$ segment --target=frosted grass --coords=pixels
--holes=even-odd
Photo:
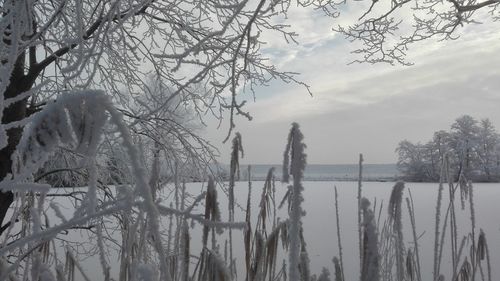
[[[315,181],[303,183],[304,189],[303,193],[304,201],[302,206],[306,213],[303,219],[304,234],[308,249],[310,261],[311,273],[319,275],[323,267],[327,268],[333,273],[335,268],[331,258],[338,255],[334,199],[335,193],[334,186],[338,187],[341,235],[342,235],[345,280],[359,280],[359,268],[357,232],[357,182],[326,182]],[[418,241],[421,259],[422,275],[423,280],[432,280],[435,207],[435,200],[438,190],[438,183],[406,183],[403,199],[409,196],[408,189],[411,191],[414,202]],[[500,264],[500,220],[497,216],[500,212],[500,207],[497,202],[500,197],[500,184],[481,183],[474,184],[475,198],[476,226],[484,230],[488,239],[490,253],[493,265]],[[370,200],[375,210],[376,219],[383,222],[387,214],[387,207],[394,182],[363,182],[363,196]],[[235,232],[234,236],[235,254],[238,272],[242,273],[244,269],[243,233]],[[404,241],[405,245],[410,245],[414,242],[409,215],[404,207],[402,214]],[[237,206],[245,206],[248,190],[248,182],[237,182],[234,189]],[[470,218],[468,212],[457,209],[457,223],[459,234],[470,230]],[[444,276],[451,276],[452,262],[446,258],[450,257],[449,241],[445,241],[444,259],[441,266]],[[276,196],[278,202],[286,192],[286,185],[276,182]],[[256,217],[258,210],[259,196],[252,196],[252,218]],[[245,213],[242,209],[237,207],[235,211],[235,221],[244,220]],[[193,253],[198,251],[200,239],[195,234],[192,238]],[[192,183],[187,186],[189,191],[200,191],[201,183]],[[254,192],[260,192],[265,182],[252,182]],[[500,268],[493,267],[492,272],[493,281],[500,277]],[[278,210],[278,215],[283,221],[287,216],[286,209]],[[443,202],[448,202],[448,193],[443,192]],[[219,237],[222,244],[227,235],[227,231]],[[220,196],[220,205],[224,204],[227,198]],[[228,214],[222,214],[222,220]],[[282,255],[282,259],[287,257]]]
[[[302,206],[306,213],[302,220],[309,256],[311,273],[319,275],[325,266],[331,273],[335,272],[332,258],[338,255],[334,199],[335,193],[334,186],[337,186],[343,253],[345,280],[359,280],[359,268],[357,228],[357,182],[333,182],[309,181],[303,183],[304,189]],[[422,280],[432,280],[435,212],[435,200],[438,190],[438,183],[406,183],[403,198],[408,197],[408,189],[411,191],[415,207],[415,215],[422,270]],[[484,230],[488,241],[492,265],[500,264],[500,226],[498,198],[500,198],[500,184],[488,183],[474,184],[476,226]],[[387,214],[387,207],[394,182],[363,182],[363,196],[369,199],[375,209],[376,219],[382,222]],[[245,262],[243,231],[233,230],[234,255],[238,275],[236,280],[244,280]],[[248,194],[248,182],[241,181],[235,183],[235,221],[244,221],[245,217],[244,209]],[[102,270],[94,270],[101,267],[99,257],[95,255],[82,262],[82,266],[91,280],[102,280]],[[192,254],[201,252],[202,231],[201,226],[197,225],[190,232],[191,236],[190,245]],[[411,245],[413,238],[410,221],[407,211],[403,210],[402,214],[404,241],[405,245]],[[470,229],[470,218],[468,213],[457,207],[457,224],[459,233]],[[70,232],[63,238],[74,241],[89,241],[85,230]],[[207,188],[205,183],[186,183],[186,191],[191,194],[199,194]],[[60,205],[60,216],[72,209],[68,198],[56,197],[52,198]],[[109,262],[112,276],[117,276],[119,249],[106,249],[112,253],[116,252],[116,258],[110,257]],[[259,211],[260,196],[252,196],[251,201],[252,219],[256,218]],[[276,181],[276,200],[279,202],[286,192],[288,186]],[[451,277],[452,259],[445,259],[441,266],[443,275]],[[159,196],[168,203],[173,185],[164,187]],[[228,198],[218,184],[219,206],[225,206],[228,202]],[[253,181],[252,185],[253,193],[260,194],[264,185],[262,181]],[[224,241],[228,239],[229,231],[225,230],[218,238],[218,243],[224,248]],[[492,271],[492,280],[497,280],[500,275],[500,268],[493,266]],[[282,221],[288,217],[286,206],[277,213]],[[279,246],[278,269],[282,260],[287,258],[287,253],[283,253]],[[450,258],[449,242],[446,241],[444,257]],[[203,213],[203,204],[194,208],[193,213]],[[168,227],[168,220],[166,216],[159,224],[163,227]],[[223,211],[221,221],[227,221],[228,213]],[[448,192],[443,192],[443,202],[448,202]],[[117,230],[114,234],[118,239],[121,235]],[[76,280],[83,280],[77,273]],[[60,254],[64,254],[64,249],[60,249]]]

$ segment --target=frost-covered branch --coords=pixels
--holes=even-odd
[[[479,23],[483,21],[489,22],[498,20],[498,7],[500,3],[498,0],[477,1],[453,0],[442,1],[428,0],[398,0],[378,1],[374,0],[364,11],[358,21],[346,26],[338,26],[335,30],[345,36],[348,40],[361,43],[353,52],[359,57],[354,62],[382,63],[412,65],[406,58],[407,53],[413,44],[426,40],[458,39],[459,35],[458,30],[465,25]],[[490,19],[484,18],[489,13]]]

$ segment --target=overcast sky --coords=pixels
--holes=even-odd
[[[282,70],[300,72],[299,79],[309,84],[313,93],[312,98],[303,87],[276,81],[269,86],[258,89],[255,102],[250,95],[239,97],[249,101],[247,109],[253,117],[253,122],[238,117],[236,130],[242,134],[245,153],[244,163],[259,164],[272,164],[281,162],[287,134],[292,122],[298,122],[304,134],[309,164],[356,163],[359,152],[364,154],[366,163],[394,163],[398,160],[394,149],[401,140],[406,139],[415,142],[429,140],[434,132],[442,129],[447,130],[458,116],[468,114],[477,119],[490,118],[495,127],[500,128],[500,24],[489,24],[466,26],[460,30],[461,39],[446,42],[430,41],[412,47],[407,58],[415,64],[409,67],[401,66],[359,64],[347,65],[357,57],[350,53],[356,47],[330,29],[339,22],[325,17],[319,17],[304,9],[296,9],[290,16],[299,35],[300,45],[291,45],[270,35],[264,52]],[[228,123],[224,123],[217,131],[212,125],[203,133],[221,150],[221,163],[228,163],[230,143],[221,144],[227,132]]]

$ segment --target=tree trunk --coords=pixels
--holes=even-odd
[[[9,85],[3,94],[5,99],[14,97],[28,90],[32,87],[33,83],[28,82],[27,76],[24,74],[25,68],[25,55],[23,52],[17,59],[12,72]],[[11,157],[14,152],[22,134],[22,128],[14,128],[7,130],[8,142],[7,146],[0,150],[0,182],[4,179],[7,174],[12,173],[12,161]],[[13,104],[4,110],[2,120],[2,124],[6,124],[15,121],[21,120],[26,117],[27,109],[27,98]],[[2,226],[8,210],[14,199],[13,193],[9,191],[6,192],[0,191],[0,226]]]

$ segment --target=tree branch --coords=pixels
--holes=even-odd
[[[477,4],[471,5],[462,6],[456,4],[456,1],[452,1],[455,5],[459,13],[474,11],[490,5],[495,5],[500,3],[500,1],[498,0],[488,0]]]
[[[80,43],[74,43],[67,46],[59,49],[43,60],[39,63],[34,65],[34,66],[27,75],[27,78],[30,79],[35,80],[42,70],[54,62],[60,57],[66,54],[73,49],[77,47]],[[87,40],[96,32],[103,22],[108,21],[109,17],[105,16],[101,16],[90,26],[82,36],[82,40],[85,41]],[[133,8],[131,8],[113,17],[110,21],[114,21],[122,19],[128,15]],[[148,5],[143,6],[143,7],[133,14],[133,16],[139,15],[145,13]]]

